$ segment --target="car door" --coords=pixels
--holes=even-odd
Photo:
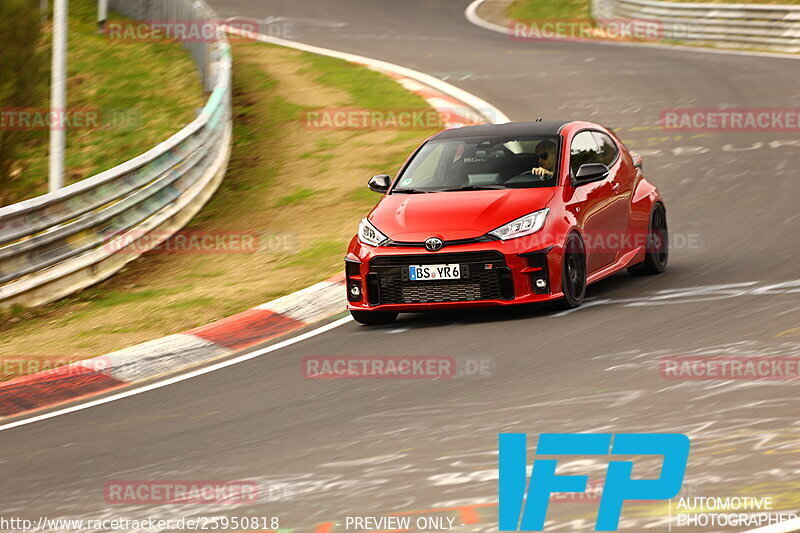
[[[591,130],[584,130],[574,135],[570,144],[570,162],[571,182],[568,186],[573,187],[572,196],[566,207],[573,213],[582,227],[586,254],[587,273],[592,273],[612,263],[617,255],[616,250],[609,247],[607,242],[609,233],[615,225],[613,204],[615,195],[612,184],[614,179],[612,171],[604,178],[584,183],[576,183],[574,177],[581,165],[591,163],[603,163],[601,151]]]
[[[608,179],[611,183],[611,195],[609,204],[607,208],[608,222],[608,233],[605,240],[613,262],[632,248],[632,243],[627,234],[629,226],[630,210],[630,203],[633,186],[633,167],[622,157],[621,150],[610,136],[600,131],[591,131],[596,142],[601,160],[610,170]]]

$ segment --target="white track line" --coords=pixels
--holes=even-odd
[[[273,345],[204,367],[144,386],[138,387],[102,398],[29,418],[27,418],[0,426],[0,431],[8,430],[70,413],[79,411],[143,393],[183,381],[234,365],[284,348],[334,329],[351,321],[351,317],[347,316],[298,336],[280,342]]]
[[[477,15],[477,11],[480,6],[486,0],[475,0],[466,8],[465,15],[468,21],[477,26],[499,33],[503,33],[509,36],[509,31],[508,27],[493,23],[484,19]]]
[[[339,58],[348,61],[365,65],[376,70],[388,72],[418,81],[462,102],[480,113],[491,123],[503,123],[510,122],[510,118],[496,107],[479,97],[431,75],[388,62],[354,54],[334,50],[250,32],[227,26],[222,26],[227,32],[255,39],[261,42],[270,43],[316,54]]]
[[[639,48],[653,48],[657,49],[709,54],[735,55],[752,56],[780,59],[796,60],[800,59],[800,55],[740,50],[733,50],[687,46],[652,43],[615,42],[611,41],[593,40],[590,42],[595,45],[633,46]],[[510,37],[508,27],[496,24],[485,20],[477,15],[477,10],[486,0],[475,0],[465,9],[465,15],[468,21],[475,25],[498,33],[502,33]]]

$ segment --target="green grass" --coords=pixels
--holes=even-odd
[[[278,199],[273,205],[275,207],[280,207],[303,202],[321,191],[305,188],[300,188]]]
[[[365,187],[353,190],[350,195],[350,200],[360,203],[370,204],[374,204],[376,197],[376,193]]]
[[[221,277],[227,274],[225,271],[212,271],[208,272],[194,272],[183,275],[180,279],[188,280],[195,279],[207,279]]]
[[[285,266],[293,266],[316,265],[322,266],[331,264],[331,260],[335,257],[335,262],[337,266],[343,256],[347,245],[347,240],[316,240],[309,246],[285,261]]]
[[[111,292],[106,291],[92,290],[79,296],[80,299],[90,302],[93,309],[102,309],[154,298],[155,297],[177,294],[179,291],[172,289],[146,289],[139,291],[122,290]]]
[[[198,298],[195,298],[183,300],[165,305],[164,308],[174,310],[188,310],[199,307],[211,306],[215,304],[215,299],[211,297],[202,297]]]
[[[308,57],[310,64],[306,71],[313,74],[317,82],[345,90],[360,107],[378,109],[387,109],[387,103],[391,103],[391,108],[414,109],[429,109],[429,105],[419,96],[407,90],[392,79],[382,74],[355,64],[336,58],[312,55]],[[340,105],[347,105],[345,101]]]
[[[65,167],[67,184],[79,181],[121,163],[146,151],[178,131],[196,117],[197,110],[203,106],[205,100],[197,71],[191,58],[178,42],[131,42],[113,39],[96,31],[96,0],[72,0],[69,4],[68,69],[68,108],[100,110],[101,128],[68,130]],[[47,192],[48,156],[48,133],[41,130],[21,151],[10,175],[4,179],[0,195],[0,206]],[[46,41],[40,46],[49,47],[50,30],[42,34]],[[111,15],[114,20],[124,20],[116,15]],[[48,106],[47,99],[41,106]]]
[[[582,20],[591,19],[591,0],[514,0],[508,7],[506,13],[510,19],[519,20],[542,19]]]
[[[99,334],[112,334],[131,333],[137,331],[138,327],[122,326],[109,326],[111,327],[92,328],[94,329],[81,331],[77,333],[72,337],[77,340],[78,340],[92,337]]]

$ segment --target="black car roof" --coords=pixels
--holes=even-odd
[[[440,140],[463,139],[484,136],[491,136],[495,135],[502,136],[538,136],[557,135],[562,127],[571,121],[541,121],[539,122],[511,122],[503,124],[490,124],[464,127],[451,129],[443,131],[432,138],[432,140]]]

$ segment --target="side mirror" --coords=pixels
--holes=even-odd
[[[580,166],[576,174],[575,178],[578,183],[581,183],[593,181],[605,178],[608,174],[609,170],[607,166],[601,163],[587,163]]]
[[[385,175],[376,175],[371,178],[368,183],[368,186],[370,190],[384,194],[387,192],[391,184],[391,176],[383,174]]]
[[[633,152],[629,155],[631,155],[633,163],[634,168],[641,170],[643,169],[642,156],[637,153],[633,153]]]

